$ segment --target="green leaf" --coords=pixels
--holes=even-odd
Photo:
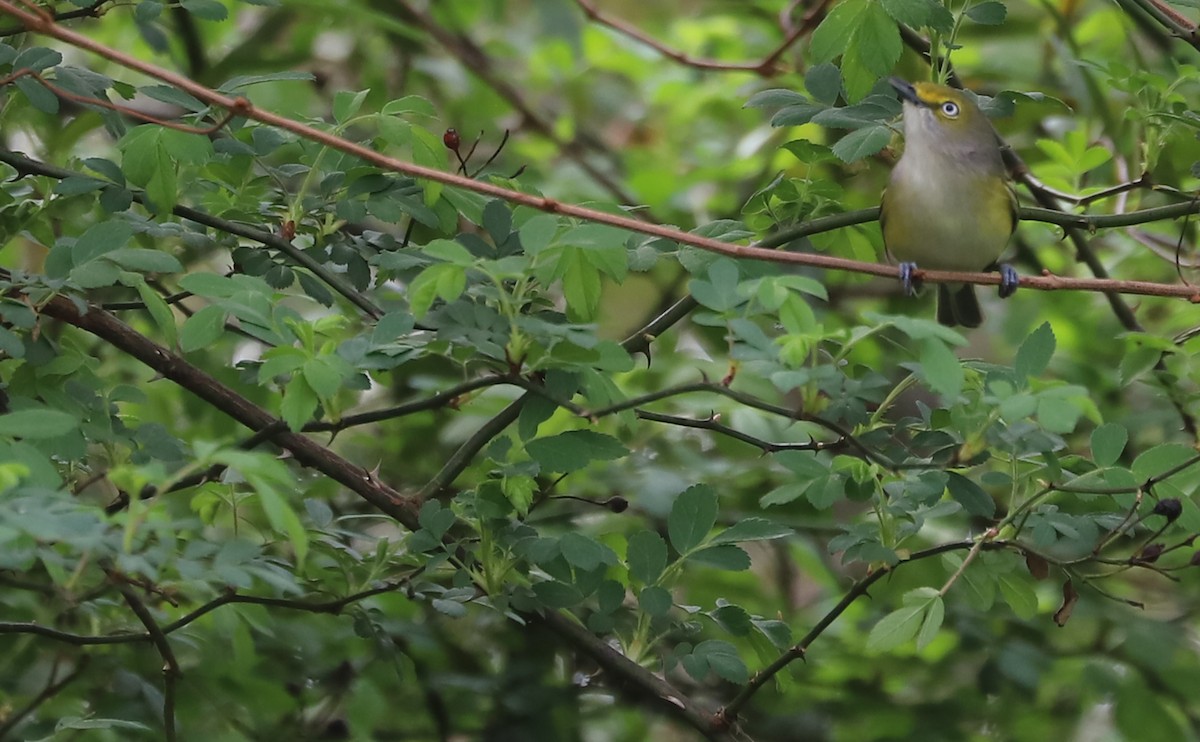
[[[1025,377],[1037,376],[1045,371],[1052,357],[1056,347],[1056,341],[1054,333],[1049,324],[1044,322],[1026,338],[1018,350],[1014,364],[1014,369],[1020,376]]]
[[[835,155],[845,163],[852,163],[875,154],[883,149],[890,142],[892,135],[892,130],[885,126],[874,126],[855,130],[838,140],[831,148]]]
[[[551,245],[560,226],[559,218],[549,214],[539,214],[526,221],[519,229],[519,235],[522,246],[528,255],[536,255]]]
[[[638,595],[639,606],[643,611],[652,616],[662,616],[667,614],[673,606],[673,600],[670,592],[659,586],[649,586],[642,589]]]
[[[693,655],[701,658],[713,672],[726,681],[737,684],[745,684],[749,679],[749,673],[746,666],[738,654],[736,647],[730,643],[718,640],[707,640],[699,644],[693,651]]]
[[[715,491],[707,485],[694,485],[683,492],[676,498],[668,518],[668,534],[671,544],[679,554],[686,554],[696,548],[707,536],[716,522],[718,503]]]
[[[181,329],[179,339],[181,348],[185,353],[208,347],[218,340],[224,332],[227,315],[227,310],[223,307],[216,305],[211,305],[198,311],[186,320]]]
[[[30,439],[46,439],[62,436],[78,428],[80,422],[73,416],[60,410],[41,408],[20,410],[0,415],[0,435]]]
[[[343,378],[340,366],[327,357],[310,358],[303,364],[302,371],[307,382],[314,392],[322,399],[329,399],[335,395],[342,386]]]
[[[886,615],[873,627],[868,636],[866,646],[867,652],[878,653],[885,652],[896,648],[915,638],[925,619],[927,606],[923,604],[907,605]]]
[[[814,62],[828,62],[845,52],[855,31],[861,23],[860,17],[864,14],[868,4],[867,0],[844,0],[833,7],[812,34],[809,50]]]
[[[174,315],[170,307],[159,293],[149,286],[144,280],[139,280],[135,285],[137,291],[148,312],[164,337],[166,345],[171,348],[175,347],[178,341],[178,334]]]
[[[926,611],[916,638],[917,650],[923,649],[934,639],[944,620],[944,602],[940,594],[927,603]]]
[[[579,590],[572,585],[557,581],[547,581],[534,584],[532,588],[535,595],[542,604],[550,608],[563,609],[577,605],[583,601],[583,596]]]
[[[333,113],[336,122],[343,125],[357,114],[370,91],[368,89],[359,91],[339,91],[334,94]]]
[[[743,571],[749,569],[752,561],[746,551],[735,545],[724,544],[709,547],[694,551],[686,556],[689,561],[728,571]]]
[[[284,389],[284,395],[280,410],[280,416],[287,424],[290,430],[299,432],[313,417],[319,402],[318,397],[303,376],[294,376]]]
[[[627,542],[626,561],[632,578],[648,585],[656,582],[666,566],[668,556],[666,543],[659,534],[648,530],[641,530],[628,537]]]
[[[960,504],[971,515],[988,518],[995,515],[995,502],[981,487],[971,480],[955,472],[947,472],[947,488],[952,498]]]
[[[77,238],[71,250],[71,255],[74,266],[78,266],[122,248],[132,237],[133,231],[127,222],[119,220],[110,220],[95,224],[87,229],[84,233]]]
[[[740,520],[730,527],[716,534],[709,542],[714,545],[729,543],[769,540],[788,537],[794,535],[793,529],[766,519],[752,517]]]
[[[1000,573],[996,575],[1001,595],[1017,616],[1023,619],[1031,619],[1036,615],[1038,606],[1037,597],[1029,578],[1021,571],[1009,573]]]
[[[438,263],[425,268],[410,284],[408,294],[410,309],[414,317],[420,319],[428,312],[437,298],[441,298],[446,301],[453,301],[460,296],[466,285],[466,273],[462,266],[451,263]]]
[[[591,538],[575,531],[571,531],[561,537],[559,546],[562,556],[573,566],[586,571],[592,571],[603,564],[608,565],[615,564],[617,560],[616,556],[610,549]]]
[[[1118,461],[1128,441],[1128,433],[1123,425],[1115,423],[1107,423],[1094,430],[1091,437],[1091,446],[1093,458],[1097,466],[1102,467],[1112,466]]]
[[[575,430],[549,437],[532,440],[526,445],[526,449],[531,458],[539,463],[543,472],[572,472],[584,467],[592,461],[603,460],[615,460],[625,456],[630,452],[617,439],[605,434],[587,430]]]
[[[954,353],[946,344],[935,338],[930,338],[922,342],[920,360],[922,373],[930,389],[950,399],[956,399],[961,393],[965,378],[965,374],[961,363]]]
[[[896,23],[881,6],[878,2],[870,2],[860,17],[860,24],[853,37],[851,48],[847,53],[856,55],[866,69],[877,77],[881,77],[890,73],[899,59],[903,48],[899,30]]]
[[[190,13],[199,18],[210,21],[225,21],[228,15],[228,11],[224,5],[217,0],[180,0],[180,5]]]
[[[596,318],[600,304],[602,284],[599,272],[587,258],[585,249],[576,247],[565,247],[559,259],[559,270],[562,276],[562,288],[568,311],[568,317],[577,322],[589,322]]]
[[[992,0],[987,1],[968,7],[965,12],[966,17],[973,21],[982,25],[999,25],[1003,23],[1006,17],[1007,9],[1003,3]]]
[[[825,62],[811,67],[805,74],[805,88],[816,100],[831,106],[835,104],[841,92],[842,87],[840,70],[833,63]]]
[[[421,248],[421,252],[435,259],[467,267],[474,264],[476,258],[460,243],[452,240],[442,239],[435,239]]]

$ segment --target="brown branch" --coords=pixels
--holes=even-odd
[[[620,215],[612,214],[514,190],[411,163],[381,154],[367,147],[255,106],[246,98],[229,96],[201,85],[187,78],[138,59],[63,27],[47,22],[38,15],[18,7],[10,0],[0,0],[0,10],[21,20],[33,31],[53,37],[176,87],[210,104],[226,108],[237,115],[286,130],[335,150],[358,157],[380,168],[469,190],[543,211],[600,223],[692,246],[731,257],[801,265],[896,278],[900,276],[897,267],[818,254],[785,252],[749,246],[737,245]],[[1182,298],[1200,301],[1197,290],[1190,287],[1151,282],[1042,276],[1021,278],[1020,286],[1044,290],[1076,290],[1101,291],[1112,297],[1119,293]],[[999,274],[924,271],[920,277],[927,283],[970,283],[984,285],[1000,285]]]
[[[91,306],[83,314],[73,301],[63,296],[55,296],[40,308],[41,312],[91,333],[145,364],[163,376],[191,392],[222,412],[255,431],[280,426],[277,418],[177,355],[151,341],[103,310]],[[402,495],[364,469],[346,460],[304,435],[283,429],[272,435],[271,440],[291,453],[301,465],[313,468],[347,487],[380,511],[394,518],[411,530],[418,530],[417,501]]]
[[[700,706],[658,676],[647,671],[625,655],[615,650],[606,642],[593,634],[573,619],[556,612],[548,612],[540,616],[540,621],[546,628],[562,637],[590,657],[611,677],[621,680],[629,687],[622,688],[627,696],[644,702],[673,716],[681,717],[709,740],[734,740],[716,715]]]
[[[57,97],[87,106],[95,106],[126,115],[144,122],[183,132],[207,136],[216,132],[228,124],[236,115],[232,110],[214,124],[207,127],[197,127],[161,119],[132,107],[113,103],[104,99],[72,93],[54,84],[32,68],[22,68],[1,79],[0,85],[7,85],[23,77],[32,77]]]
[[[827,442],[811,441],[804,443],[777,443],[763,440],[717,422],[717,416],[700,419],[689,418],[667,415],[638,409],[634,411],[638,418],[661,423],[716,432],[760,449],[764,453],[773,453],[790,450],[819,451],[841,448],[846,442],[844,438]]]
[[[106,12],[100,9],[109,0],[96,0],[88,6],[69,11],[65,11],[53,14],[53,20],[58,21],[63,21],[81,18],[99,18]],[[0,29],[0,38],[3,38],[27,32],[27,28],[22,26]],[[0,734],[0,739],[4,738]]]
[[[727,62],[719,60],[692,56],[663,44],[631,23],[604,14],[596,8],[592,0],[574,0],[588,19],[648,46],[667,58],[686,66],[701,69],[750,72],[765,78],[774,77],[785,70],[778,62],[783,54],[798,40],[812,31],[820,21],[830,0],[822,0],[807,12],[799,25],[792,29],[775,49],[760,60],[753,62]]]
[[[30,714],[44,703],[52,698],[81,676],[90,663],[90,655],[80,655],[74,669],[62,678],[56,681],[57,663],[52,671],[45,687],[27,704],[19,710],[11,711],[0,725],[0,740],[9,739],[8,735]]]
[[[716,715],[722,725],[727,727],[736,721],[741,711],[762,686],[794,660],[805,658],[808,649],[817,638],[859,598],[866,594],[871,586],[904,565],[948,552],[972,548],[977,544],[973,540],[944,544],[916,552],[892,565],[885,565],[856,582],[830,611],[826,613],[806,635],[772,662],[754,675],[747,684],[732,700],[718,711]],[[982,548],[989,550],[1006,548],[1012,545],[1006,542],[986,542]]]
[[[132,611],[142,624],[150,641],[157,650],[164,663],[163,669],[164,685],[163,719],[165,739],[169,742],[175,742],[177,735],[175,720],[175,699],[177,682],[182,673],[169,641],[148,608],[125,578],[110,567],[103,567]]]
[[[298,265],[308,270],[369,316],[376,319],[383,316],[383,310],[352,287],[337,274],[332,272],[289,241],[269,232],[218,217],[184,205],[175,205],[171,211],[175,215],[222,232],[252,240],[281,253]],[[71,177],[90,177],[81,173],[52,165],[0,148],[0,161],[9,165],[22,175],[30,174],[47,176],[61,180]],[[129,189],[133,200],[145,204],[145,192]]]

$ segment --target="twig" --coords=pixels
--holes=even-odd
[[[17,6],[9,0],[0,0],[0,9],[24,22],[31,30],[51,36],[171,85],[211,104],[229,109],[238,115],[286,130],[325,146],[360,158],[381,168],[462,188],[540,210],[613,226],[733,257],[794,264],[897,278],[899,274],[897,267],[818,254],[784,252],[732,244],[628,217],[561,202],[551,198],[512,190],[497,185],[418,165],[381,154],[367,147],[255,106],[248,99],[220,93],[182,76],[133,57],[66,28],[47,22],[38,15]],[[1119,293],[1200,299],[1191,287],[1148,282],[1042,276],[1021,278],[1020,286],[1044,290],[1084,290],[1105,292],[1111,298]],[[928,283],[970,283],[984,285],[1000,285],[999,274],[923,271],[921,278]],[[1168,218],[1167,212],[1178,216],[1200,209],[1200,204],[1166,206],[1158,218]],[[1086,224],[1098,218],[1074,217]],[[1113,217],[1131,218],[1133,213]]]
[[[129,607],[145,628],[150,641],[155,647],[164,663],[163,669],[164,685],[163,719],[165,739],[169,742],[175,742],[177,735],[175,719],[175,702],[177,682],[182,673],[170,643],[165,634],[145,604],[125,578],[110,567],[105,567],[105,571],[114,583]]]
[[[57,664],[51,674],[45,687],[27,704],[19,710],[11,711],[0,725],[0,740],[7,739],[9,734],[30,714],[47,701],[55,696],[82,675],[90,663],[90,655],[83,654],[79,656],[75,668],[70,672],[60,679],[56,680]]]

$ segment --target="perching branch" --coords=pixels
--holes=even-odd
[[[608,225],[737,258],[752,259],[898,278],[898,269],[894,266],[859,261],[819,254],[781,252],[757,247],[737,245],[624,216],[561,202],[551,198],[525,193],[408,162],[381,154],[365,146],[258,107],[245,98],[227,95],[199,84],[186,77],[143,61],[56,24],[39,14],[18,6],[9,0],[0,0],[0,11],[19,19],[32,31],[53,37],[178,88],[212,105],[222,107],[238,115],[291,132],[332,149],[355,156],[380,168],[469,190],[539,210]],[[1044,275],[1021,278],[1020,286],[1042,290],[1076,290],[1099,291],[1112,295],[1120,293],[1183,298],[1200,301],[1200,292],[1188,286],[1139,281],[1074,278]],[[1000,285],[999,274],[923,271],[920,278],[927,283],[968,283],[984,285]],[[1200,211],[1200,203],[1185,208],[1184,214]],[[1128,219],[1133,215],[1117,215]]]

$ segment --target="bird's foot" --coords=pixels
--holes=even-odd
[[[898,264],[899,276],[905,295],[910,296],[915,296],[920,288],[921,284],[921,280],[916,262],[902,262]]]
[[[999,271],[1001,275],[1001,282],[999,286],[999,296],[1002,298],[1007,298],[1017,291],[1020,282],[1020,278],[1015,268],[1007,263],[1003,263],[999,265]]]

